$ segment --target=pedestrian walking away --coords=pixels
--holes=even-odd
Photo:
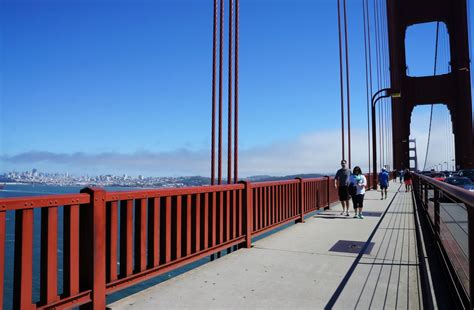
[[[347,163],[346,160],[341,160],[341,168],[336,173],[334,186],[338,191],[338,195],[342,205],[342,210],[341,215],[349,216],[349,202],[350,198],[349,191],[350,178],[351,174],[350,170],[346,168]]]
[[[404,172],[405,171],[401,170],[399,172],[399,179],[401,185],[403,182],[403,178]]]
[[[406,169],[404,173],[404,180],[406,192],[411,191],[412,183],[412,176],[410,171],[408,170],[410,169]]]
[[[384,193],[385,195],[385,199],[387,199],[387,191],[389,184],[389,175],[386,169],[382,167],[381,171],[378,176],[379,184],[381,191],[381,199],[384,199]]]
[[[354,218],[364,219],[362,212],[364,199],[365,191],[367,185],[367,181],[365,177],[362,173],[361,167],[357,166],[353,168],[353,173],[351,177],[350,184],[355,187],[355,193],[352,197],[355,214]]]

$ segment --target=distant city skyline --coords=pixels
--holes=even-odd
[[[150,1],[31,1],[7,0],[0,3],[1,60],[0,69],[0,173],[36,168],[43,171],[67,171],[72,174],[122,174],[156,176],[210,175],[212,35],[212,0]],[[261,174],[284,175],[303,173],[334,173],[340,158],[340,111],[336,1],[283,0],[273,1],[240,0],[239,119],[239,173],[242,177]],[[352,162],[367,171],[367,129],[362,1],[348,1],[352,134]],[[428,48],[412,50],[410,72],[433,67],[435,34],[432,25],[408,38],[409,42]],[[420,161],[425,155],[428,107],[421,107],[413,113],[411,134],[417,139]],[[434,150],[446,149],[443,139],[452,138],[444,127],[435,126],[433,136],[440,138],[430,142]],[[432,152],[428,166],[447,161],[448,152]],[[439,107],[436,125],[446,121],[446,111]]]

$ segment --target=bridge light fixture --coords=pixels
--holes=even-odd
[[[396,89],[390,88],[385,88],[376,92],[372,97],[371,103],[372,121],[372,144],[373,162],[372,160],[373,166],[373,189],[376,190],[377,188],[377,164],[376,160],[377,156],[376,143],[376,116],[375,109],[377,101],[381,99],[389,97],[394,98],[401,98],[401,91]]]

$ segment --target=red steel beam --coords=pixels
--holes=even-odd
[[[199,194],[197,195],[196,196],[196,202],[195,209],[196,214],[195,219],[195,225],[196,229],[195,234],[195,252],[199,252],[201,249],[201,200],[201,195]]]
[[[134,252],[135,256],[135,271],[142,271],[146,269],[147,263],[146,247],[147,219],[147,199],[139,199],[135,201],[135,248]]]
[[[3,299],[4,283],[3,278],[4,280],[4,272],[5,250],[5,241],[6,219],[6,212],[2,211],[0,211],[0,305],[3,305]]]
[[[81,193],[88,193],[91,197],[91,204],[83,207],[80,218],[81,232],[82,236],[80,241],[81,245],[80,249],[81,253],[80,262],[80,279],[81,289],[92,289],[92,302],[85,308],[96,309],[104,309],[106,305],[106,217],[105,190],[97,187],[91,187],[81,190]]]
[[[165,210],[166,214],[165,215],[165,263],[169,263],[171,260],[171,244],[172,214],[172,197],[166,197]]]
[[[41,208],[41,235],[40,268],[40,303],[45,304],[52,303],[58,299],[57,288],[57,268],[58,270],[57,258],[58,220],[57,207],[53,207],[49,208]]]
[[[159,261],[160,241],[160,198],[156,197],[151,199],[151,203],[148,204],[148,259],[149,257],[148,263],[149,267],[155,267],[159,265]]]
[[[150,198],[159,197],[184,195],[204,193],[213,193],[218,191],[235,190],[240,189],[244,189],[244,186],[241,184],[233,184],[229,185],[202,186],[198,187],[191,187],[175,189],[164,189],[142,190],[128,191],[106,192],[106,200],[109,201],[136,199]],[[0,200],[0,207],[3,201],[4,200]]]
[[[34,214],[33,209],[22,210],[16,211],[15,218],[15,243],[14,266],[14,281],[13,304],[14,309],[33,309],[32,298],[32,274],[33,242],[33,218]]]
[[[203,248],[206,249],[209,247],[209,201],[209,196],[211,195],[206,193],[204,196],[204,239]]]
[[[75,296],[79,291],[79,209],[80,205],[72,205],[70,206],[65,206],[64,211],[64,254],[63,258],[64,272],[64,287],[63,289],[65,296]]]
[[[90,203],[90,196],[86,194],[68,194],[66,195],[48,195],[33,197],[4,198],[0,198],[0,211],[18,210],[27,209],[51,207],[61,206],[65,205],[86,204]]]
[[[107,257],[106,255],[107,263],[107,281],[113,281],[117,279],[117,254],[118,232],[118,205],[117,201],[112,201],[107,206]]]
[[[180,259],[182,255],[181,247],[182,245],[181,240],[182,242],[182,196],[177,196],[176,199],[177,199],[176,208],[176,223],[175,221],[176,227],[176,259]]]
[[[185,241],[186,247],[186,251],[185,256],[191,255],[192,251],[192,197],[193,196],[189,195],[187,196],[186,197],[186,237]]]
[[[132,259],[133,251],[132,245],[133,245],[133,207],[133,200],[125,200],[121,202],[120,214],[121,213],[120,219],[121,223],[120,228],[120,238],[121,242],[120,247],[120,276],[123,277],[131,275],[133,271]]]

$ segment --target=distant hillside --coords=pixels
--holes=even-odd
[[[253,182],[275,181],[294,179],[298,177],[303,178],[317,178],[322,177],[325,175],[315,173],[312,173],[308,174],[299,174],[283,176],[275,176],[263,175],[251,176],[244,179]]]
[[[252,182],[279,181],[282,180],[289,180],[294,179],[298,177],[303,178],[317,178],[322,177],[325,175],[314,173],[308,174],[299,174],[283,176],[258,175],[257,175],[239,179],[242,180],[246,180]],[[185,186],[201,186],[210,184],[210,178],[206,177],[198,176],[188,176],[184,177],[178,177],[176,181],[181,183]],[[222,178],[222,184],[227,184],[227,180]]]

